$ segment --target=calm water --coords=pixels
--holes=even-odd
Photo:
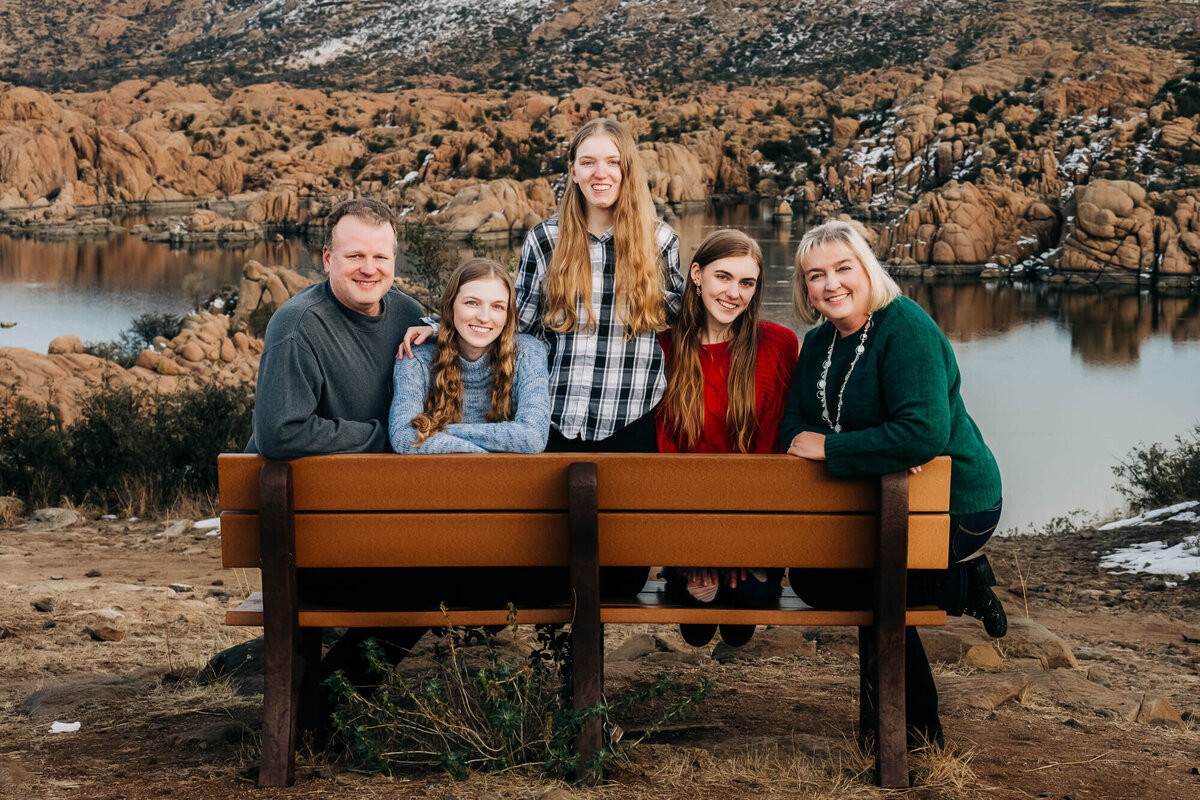
[[[964,399],[1000,463],[1005,485],[1004,528],[1038,525],[1077,508],[1104,514],[1121,506],[1110,468],[1138,442],[1166,441],[1200,421],[1200,298],[1158,298],[1131,292],[1079,293],[1041,285],[905,280],[903,290],[927,309],[953,342],[962,371]],[[148,311],[188,312],[193,302],[225,283],[236,283],[245,260],[288,265],[315,276],[319,271],[319,249],[300,242],[264,243],[237,250],[175,250],[123,235],[100,242],[38,242],[0,237],[0,320],[18,322],[15,328],[0,330],[0,346],[20,346],[44,352],[50,338],[69,332],[94,341],[114,339],[133,317]],[[755,209],[744,206],[685,214],[673,223],[681,236],[684,261],[707,231],[724,226],[738,227],[756,236],[769,264],[764,283],[764,315],[803,333],[790,308],[790,262],[804,222],[776,228]],[[499,255],[511,255],[512,248],[500,248]]]

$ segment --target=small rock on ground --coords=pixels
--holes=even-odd
[[[25,526],[26,530],[45,531],[55,531],[84,521],[83,517],[73,509],[65,508],[43,508],[34,510],[29,521]]]
[[[245,725],[239,722],[216,722],[180,733],[171,737],[171,743],[176,746],[182,745],[205,749],[227,743],[238,743],[248,738],[249,730]]]
[[[655,637],[647,633],[637,633],[606,655],[606,661],[635,661],[659,650],[658,642]]]
[[[156,679],[148,672],[125,676],[104,675],[83,677],[42,688],[26,697],[16,708],[17,712],[36,720],[73,718],[79,707],[93,702],[108,703],[117,706],[127,699],[149,691],[155,685]]]
[[[1070,646],[1063,640],[1044,626],[1026,618],[1010,618],[1007,636],[1001,641],[1007,657],[1030,657],[1044,660],[1048,668],[1077,668],[1078,664]]]
[[[221,678],[228,678],[238,694],[245,695],[261,694],[264,686],[264,672],[265,654],[263,637],[258,637],[227,649],[213,656],[198,677],[198,682],[206,684]]]
[[[800,656],[813,656],[816,652],[816,642],[805,637],[800,628],[786,626],[765,628],[759,627],[751,641],[741,647],[731,647],[723,642],[718,643],[712,653],[712,658],[721,663],[737,660],[759,660],[771,658],[794,658]]]
[[[966,676],[946,676],[938,679],[939,705],[946,710],[975,709],[990,711],[1005,703],[1012,701],[1020,701],[1030,687],[1030,682],[1027,676],[1016,674],[990,675],[977,674]]]
[[[84,633],[88,634],[93,641],[110,642],[121,642],[125,637],[127,633],[111,626],[99,625],[98,626],[85,628]]]
[[[1071,670],[1060,669],[1033,673],[1028,676],[1034,695],[1072,710],[1090,711],[1100,716],[1112,718],[1133,719],[1137,714],[1139,703],[1135,696],[1113,690],[1088,680],[1084,674]]]

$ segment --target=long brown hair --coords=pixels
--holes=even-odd
[[[414,445],[418,445],[448,425],[462,421],[463,385],[459,360],[460,352],[454,317],[454,303],[462,286],[472,281],[490,278],[498,279],[506,286],[508,295],[508,313],[500,335],[490,345],[487,354],[491,360],[491,375],[489,381],[491,404],[486,416],[488,422],[510,421],[513,415],[512,394],[516,360],[517,314],[513,279],[503,265],[491,259],[477,258],[465,262],[451,274],[441,299],[441,325],[437,335],[435,355],[431,370],[431,381],[423,412],[411,421],[418,435]]]
[[[577,303],[584,303],[587,316],[584,326],[590,328],[597,322],[591,301],[592,281],[585,199],[579,187],[571,178],[578,149],[590,137],[601,135],[611,138],[620,155],[621,187],[615,204],[613,232],[616,261],[615,287],[628,336],[666,329],[663,273],[656,233],[658,222],[636,144],[624,127],[614,119],[598,118],[583,125],[573,138],[568,149],[569,169],[567,185],[562,197],[558,213],[559,235],[543,285],[545,304],[544,323],[548,329],[558,332],[574,332],[579,326]]]
[[[745,309],[731,324],[730,365],[727,387],[728,401],[726,424],[728,434],[738,452],[749,452],[754,445],[758,425],[756,404],[755,377],[763,260],[760,246],[747,235],[737,230],[724,229],[711,232],[699,245],[692,260],[702,271],[715,261],[730,257],[751,256],[758,266],[760,280]],[[704,379],[700,358],[701,337],[706,327],[706,311],[701,298],[693,286],[684,292],[680,312],[672,329],[672,359],[663,403],[669,431],[683,450],[691,450],[700,439],[705,424]]]

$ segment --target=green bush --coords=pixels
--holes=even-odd
[[[401,238],[404,243],[404,254],[408,269],[416,282],[423,290],[416,298],[428,311],[437,312],[441,296],[450,271],[450,266],[445,246],[448,234],[435,228],[415,223],[404,223],[401,228]]]
[[[125,368],[133,367],[141,351],[151,346],[156,336],[171,339],[178,335],[182,328],[183,320],[180,316],[166,313],[148,313],[137,316],[133,319],[129,328],[122,331],[116,341],[104,342],[87,342],[84,347],[84,352],[102,358],[113,361]]]
[[[25,398],[10,395],[0,400],[0,494],[19,496],[29,505],[45,505],[47,500],[58,497],[64,492],[67,469],[66,443],[48,407],[33,402]]]
[[[66,499],[76,503],[91,503],[140,515],[170,507],[178,501],[215,494],[217,478],[216,458],[219,453],[242,450],[250,434],[254,395],[250,385],[213,385],[161,395],[105,383],[81,400],[80,418],[66,429],[59,427],[47,407],[12,395],[0,400],[0,486],[34,506]]]
[[[683,716],[709,693],[713,683],[705,677],[694,687],[679,687],[672,676],[660,673],[653,683],[636,688],[612,702],[576,711],[571,698],[571,660],[567,634],[558,626],[538,626],[537,645],[526,657],[502,652],[491,634],[483,637],[483,648],[469,646],[481,636],[478,632],[451,627],[434,653],[435,668],[419,676],[406,676],[386,660],[382,648],[372,639],[363,644],[368,667],[380,678],[380,688],[367,694],[359,691],[339,670],[324,682],[340,706],[330,719],[350,762],[386,773],[408,764],[440,767],[461,781],[473,770],[494,771],[532,767],[556,777],[586,780],[597,777],[619,756],[620,728],[607,722],[610,710],[648,712],[658,718],[647,733]],[[605,721],[602,750],[585,764],[571,746],[586,724],[599,718]],[[516,610],[510,606],[510,626],[516,632]]]
[[[1200,422],[1188,433],[1175,436],[1175,446],[1169,448],[1157,443],[1147,446],[1139,444],[1112,470],[1119,480],[1115,488],[1129,500],[1132,509],[1137,512],[1170,505],[1187,500],[1200,500]]]

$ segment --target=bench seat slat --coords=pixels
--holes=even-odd
[[[292,461],[296,511],[495,511],[499,510],[566,511],[564,476],[568,464],[585,459],[597,463],[600,510],[654,510],[666,505],[682,511],[736,511],[751,505],[755,511],[870,512],[878,507],[878,479],[846,479],[831,478],[821,463],[777,455],[627,454],[454,455],[398,456],[343,454]],[[256,455],[226,454],[219,456],[220,508],[229,511],[258,511],[258,473],[265,460]],[[950,458],[938,457],[909,479],[911,512],[944,512],[948,509]],[[431,482],[421,480],[425,474],[456,475],[453,481]],[[362,475],[371,475],[370,488],[363,488]]]
[[[775,606],[760,609],[706,608],[679,605],[669,601],[658,591],[642,592],[637,601],[607,602],[600,613],[604,623],[646,623],[650,624],[713,623],[822,626],[827,625],[861,626],[871,624],[871,611],[835,611],[809,609],[789,589]],[[439,610],[415,611],[362,611],[343,609],[305,607],[299,611],[300,627],[376,627],[505,625],[508,621],[507,609],[449,609],[445,615]],[[262,626],[262,594],[256,591],[236,609],[227,612],[226,624],[233,626]],[[567,623],[571,622],[571,609],[565,605],[557,607],[518,609],[518,619],[522,624]],[[933,608],[908,609],[906,624],[914,626],[939,626],[945,624],[946,612]]]
[[[876,521],[874,514],[711,514],[610,512],[599,514],[601,565],[617,565],[741,566],[871,567]],[[554,513],[463,514],[295,514],[297,567],[502,566],[551,566],[567,564],[566,515]],[[946,566],[949,517],[944,514],[911,514],[909,569],[938,569]],[[257,514],[221,513],[223,566],[255,568],[260,562]]]

